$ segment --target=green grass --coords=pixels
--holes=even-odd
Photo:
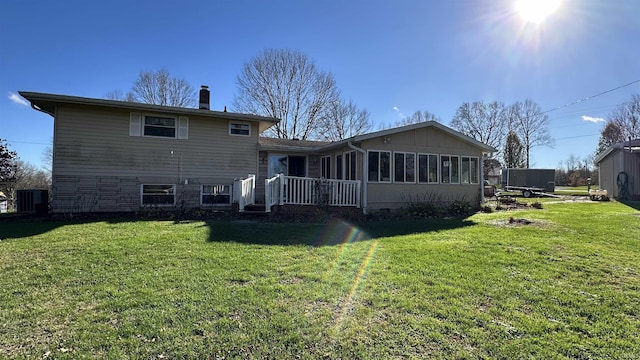
[[[503,359],[526,358],[640,358],[640,212],[617,202],[592,203],[544,203],[544,209],[474,215],[466,219],[367,223],[355,226],[336,221],[325,224],[281,224],[242,222],[119,221],[76,223],[49,222],[0,225],[0,358],[346,358],[482,358]],[[515,226],[508,223],[509,217],[529,219],[532,224]]]

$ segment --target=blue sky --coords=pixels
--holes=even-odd
[[[24,160],[40,165],[43,151],[52,137],[53,119],[31,109],[14,94],[22,90],[101,98],[110,90],[128,90],[140,71],[164,69],[198,87],[203,84],[211,86],[213,110],[230,106],[236,89],[236,78],[245,62],[266,48],[290,48],[308,54],[320,69],[332,72],[344,97],[367,109],[377,127],[388,126],[420,109],[436,114],[446,126],[462,102],[498,100],[507,104],[531,98],[546,111],[640,79],[640,0],[564,0],[558,10],[538,25],[525,22],[515,10],[515,0],[370,0],[172,1],[35,1],[2,1],[0,10],[0,138],[9,140],[10,147]],[[554,168],[571,154],[584,158],[595,150],[602,121],[613,108],[640,91],[640,82],[550,113],[550,129],[555,140],[555,148],[535,148],[532,153],[533,167]]]

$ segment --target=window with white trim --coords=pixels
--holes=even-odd
[[[391,151],[368,151],[368,171],[367,178],[369,182],[391,182]]]
[[[232,198],[231,185],[201,185],[201,205],[226,205],[231,204]]]
[[[441,183],[454,183],[456,184],[460,182],[459,171],[459,156],[445,155],[440,156]]]
[[[478,169],[479,171],[479,159],[476,157],[466,157],[462,156],[461,159],[461,182],[464,184],[478,184],[479,182]]]
[[[336,155],[336,179],[342,179],[343,177],[343,155]]]
[[[394,182],[415,182],[415,153],[394,152]]]
[[[423,183],[438,183],[438,154],[418,154],[418,182]]]
[[[229,125],[229,134],[231,135],[244,136],[250,136],[251,134],[251,127],[249,123],[237,122],[230,122]]]
[[[344,180],[356,180],[357,172],[357,154],[354,150],[350,152],[344,153]]]
[[[321,159],[321,178],[328,179],[332,178],[331,177],[331,157],[329,156],[323,156]]]
[[[189,125],[189,118],[185,116],[179,116],[152,114],[130,113],[130,121],[129,136],[138,136],[180,139],[188,139]]]
[[[175,205],[175,185],[163,184],[142,184],[141,187],[141,205],[173,206]]]
[[[160,116],[153,116],[145,115],[144,120],[143,135],[146,136],[162,137],[175,138],[176,136],[176,117]]]

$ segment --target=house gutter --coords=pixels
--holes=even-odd
[[[368,164],[368,160],[367,153],[365,150],[355,146],[351,141],[348,141],[347,144],[350,149],[360,152],[363,156],[362,183],[362,206],[363,214],[368,214],[367,207],[367,195],[368,191],[367,182],[365,178],[365,174],[367,174]]]
[[[488,154],[484,153],[483,152],[480,162],[480,204],[482,207],[485,203],[485,193],[484,195],[485,187],[484,166],[484,160],[488,158]]]

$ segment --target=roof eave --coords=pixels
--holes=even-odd
[[[19,91],[20,95],[32,103],[32,107],[37,106],[37,110],[51,114],[50,107],[58,103],[64,103],[82,105],[88,105],[139,110],[196,115],[208,117],[215,117],[236,120],[255,122],[259,122],[260,132],[261,132],[278,123],[280,119],[255,115],[219,111],[202,109],[196,109],[156,105],[123,101],[91,98],[63,95],[23,91]]]
[[[360,143],[363,141],[379,137],[386,136],[402,132],[433,126],[453,136],[470,143],[487,153],[497,152],[498,150],[461,133],[447,127],[435,121],[428,121],[414,124],[382,130],[375,132],[356,136],[320,147],[321,150],[328,150],[339,147],[346,146],[349,142],[354,143]]]

